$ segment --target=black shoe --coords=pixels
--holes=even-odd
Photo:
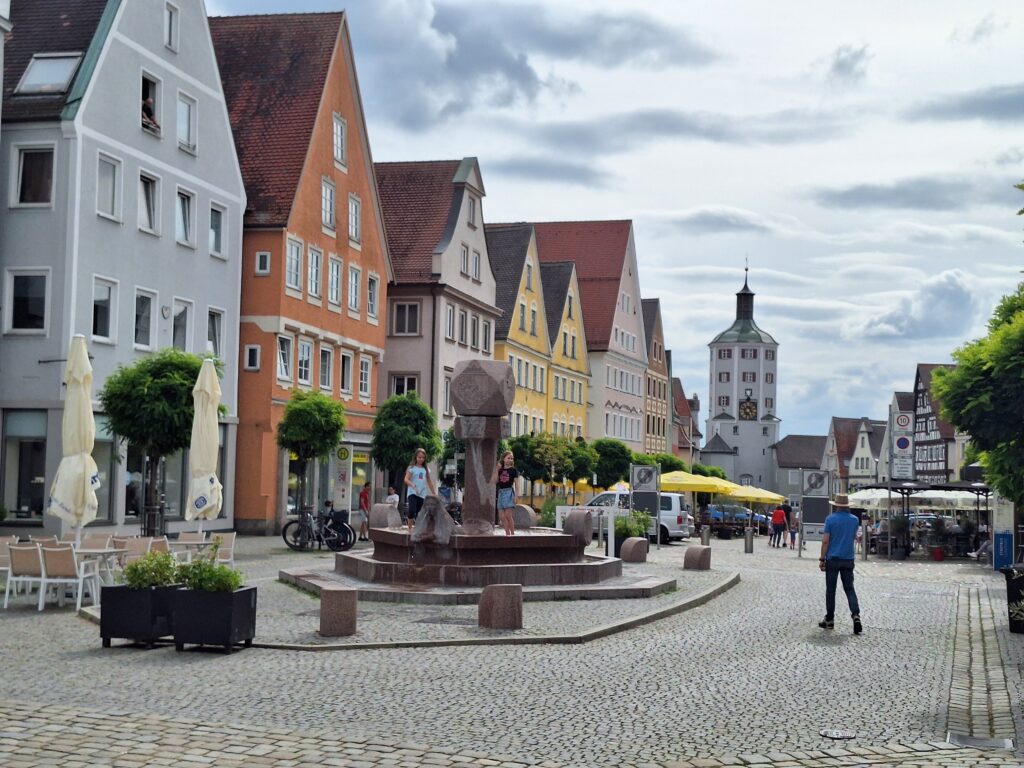
[[[826,618],[819,622],[818,626],[823,629],[829,629],[829,630],[834,628],[834,621]]]
[[[857,635],[861,634],[863,630],[862,624],[859,615],[857,616],[853,616],[853,634]]]

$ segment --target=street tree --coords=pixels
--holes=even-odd
[[[442,433],[442,451],[439,463],[443,467],[452,464],[456,466],[455,482],[460,487],[464,486],[465,478],[465,463],[456,460],[457,454],[465,455],[465,442],[454,436],[454,428],[449,428]]]
[[[666,453],[654,454],[655,463],[659,464],[661,468],[661,472],[664,473],[675,471],[688,471],[689,468],[685,461],[672,454]]]
[[[573,500],[575,504],[575,483],[582,479],[590,480],[595,469],[599,456],[594,448],[581,439],[571,440],[565,477],[573,483]]]
[[[597,477],[597,487],[604,488],[609,488],[628,476],[632,455],[630,449],[621,441],[610,438],[602,438],[594,441],[591,445],[598,455],[595,470]]]
[[[508,448],[514,455],[514,465],[518,473],[529,482],[531,505],[534,499],[534,482],[543,480],[546,470],[539,457],[540,436],[533,434],[523,434],[510,438]]]
[[[147,508],[146,530],[155,533],[162,528],[163,509],[160,504],[159,469],[161,459],[188,447],[190,442],[194,408],[192,391],[202,365],[201,357],[172,348],[142,357],[129,366],[120,365],[107,379],[99,395],[100,404],[107,417],[110,431],[118,442],[124,441],[142,450],[146,457],[146,480],[145,504]],[[223,367],[218,362],[218,375]]]
[[[310,461],[325,459],[341,442],[346,422],[343,405],[329,396],[318,392],[305,391],[295,389],[292,393],[281,420],[277,425],[276,436],[277,445],[294,456],[298,464],[297,471],[296,506],[301,508],[307,498],[306,489],[307,468]]]
[[[391,396],[380,406],[373,424],[371,454],[375,463],[388,473],[388,483],[401,491],[400,481],[415,451],[420,448],[425,450],[428,463],[438,456],[442,449],[440,432],[437,427],[437,419],[433,410],[413,393]]]

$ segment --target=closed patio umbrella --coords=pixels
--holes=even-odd
[[[215,519],[219,514],[222,504],[222,485],[216,476],[219,447],[219,429],[218,412],[221,395],[221,390],[213,359],[204,359],[196,384],[193,389],[194,414],[189,456],[190,483],[188,501],[185,512],[186,520],[199,520],[199,530],[202,531],[202,521]]]
[[[91,397],[93,376],[84,336],[76,335],[72,339],[65,370],[64,382],[66,386],[65,403],[62,422],[62,456],[50,492],[47,510],[76,527],[76,542],[80,543],[82,527],[96,518],[98,507],[96,491],[100,486],[97,465],[91,454],[94,447],[96,429]]]

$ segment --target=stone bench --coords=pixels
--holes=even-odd
[[[483,587],[478,607],[478,626],[493,629],[521,629],[523,625],[523,593],[521,584],[496,584]]]
[[[634,563],[641,563],[646,562],[647,558],[649,542],[645,537],[629,537],[622,544],[620,552],[620,557],[623,562]]]
[[[689,545],[685,552],[683,566],[684,570],[711,570],[711,547],[700,545]]]
[[[333,584],[320,584],[320,624],[319,635],[327,637],[348,636],[356,633],[358,590]]]
[[[368,524],[370,528],[389,528],[402,526],[402,518],[397,506],[385,503],[376,503],[371,508],[369,516]]]

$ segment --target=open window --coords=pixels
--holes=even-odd
[[[156,78],[143,73],[141,80],[141,126],[143,130],[157,136],[161,135],[160,112],[161,103],[160,82]]]

